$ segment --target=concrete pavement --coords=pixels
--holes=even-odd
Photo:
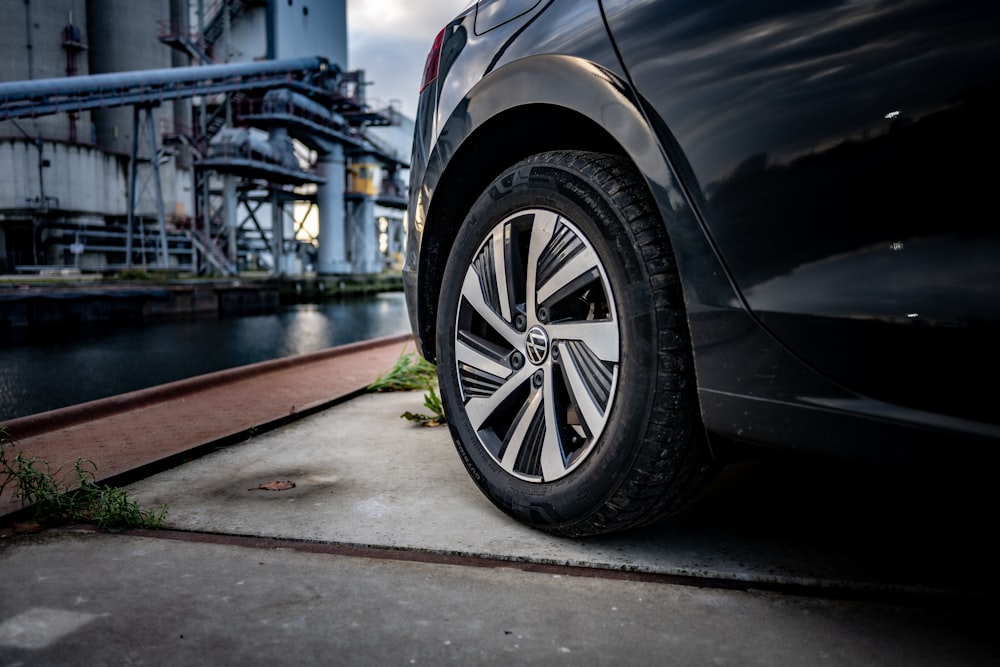
[[[424,428],[399,418],[403,411],[423,409],[420,392],[361,395],[137,481],[127,487],[131,498],[150,508],[168,505],[167,530],[106,533],[85,529],[62,529],[0,539],[0,665],[375,664],[992,665],[999,655],[989,629],[994,551],[986,522],[973,531],[954,517],[980,495],[929,496],[920,476],[817,462],[763,460],[729,467],[700,506],[684,517],[628,534],[585,540],[556,539],[517,524],[488,504],[462,470],[445,428]],[[260,486],[277,481],[293,482],[294,488],[270,492]]]

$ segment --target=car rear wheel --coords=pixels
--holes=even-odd
[[[437,350],[441,396],[455,444],[472,478],[495,505],[524,523],[561,535],[598,534],[646,524],[686,507],[714,470],[700,422],[692,358],[679,281],[666,234],[641,178],[624,158],[601,154],[562,151],[536,155],[508,169],[477,199],[458,233],[447,264],[439,300]]]

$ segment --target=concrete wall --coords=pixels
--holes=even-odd
[[[120,217],[127,215],[129,170],[127,157],[106,153],[91,146],[43,142],[42,155],[51,165],[42,169],[45,197],[58,199],[58,203],[50,200],[48,208],[74,215],[85,214]],[[19,141],[0,141],[0,173],[6,181],[0,191],[0,211],[36,208],[27,201],[40,196],[37,145]],[[184,201],[173,201],[190,195],[190,172],[177,169],[168,161],[160,167],[167,220],[175,213],[187,211]],[[138,184],[149,183],[148,187],[139,189],[136,205],[137,215],[156,216],[155,191],[151,181],[150,164],[144,162],[139,165]]]
[[[343,70],[347,68],[347,45],[346,0],[274,0],[275,26],[275,57],[279,59],[312,56],[323,56]]]
[[[67,51],[63,45],[63,30],[71,22],[80,29],[82,40],[88,40],[84,4],[78,0],[3,0],[0,27],[0,82],[35,79],[67,77]],[[72,121],[66,113],[34,119],[0,122],[0,138],[23,136],[42,137],[58,140],[69,140],[72,133],[70,125],[75,124],[77,141],[89,142],[92,137],[90,112],[84,112]],[[76,75],[85,75],[90,72],[86,50],[75,54]]]
[[[324,57],[345,71],[347,67],[347,47],[346,0],[273,0],[271,7],[259,6],[247,7],[231,22],[229,62],[245,62],[267,58],[267,17],[269,11],[273,11],[275,21],[274,30],[274,59],[320,56]],[[215,58],[221,62],[225,56],[225,38],[221,36],[214,46]]]
[[[236,19],[231,22],[230,43],[228,62],[250,62],[267,58],[267,7],[259,6],[245,8]],[[218,62],[226,62],[225,37],[224,35],[214,44],[213,51]]]
[[[90,36],[88,56],[91,73],[96,74],[135,70],[168,68],[172,66],[172,48],[158,41],[160,21],[167,21],[171,14],[169,0],[87,0],[87,22]],[[133,129],[132,110],[129,106],[92,112],[97,143],[107,149],[129,155],[132,148]],[[174,105],[168,104],[154,110],[158,140],[160,128],[173,126]],[[143,158],[150,158],[148,142],[139,141],[139,155]]]

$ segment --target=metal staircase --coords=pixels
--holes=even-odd
[[[205,22],[204,32],[199,34],[198,30],[184,23],[175,23],[168,21],[160,21],[159,40],[170,47],[180,50],[204,64],[214,63],[213,47],[224,33],[227,20],[230,22],[238,16],[248,7],[266,5],[268,0],[216,0],[205,8],[204,18]]]
[[[225,24],[227,20],[226,11],[228,6],[228,18],[230,22],[242,13],[246,7],[256,5],[267,5],[266,0],[218,0],[208,6],[205,11],[206,21],[203,38],[209,52],[225,31]]]
[[[215,242],[202,231],[196,229],[186,231],[186,235],[192,242],[194,246],[211,265],[215,267],[218,272],[224,275],[230,276],[238,274],[238,270],[235,264],[233,264]]]

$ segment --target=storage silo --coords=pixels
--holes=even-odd
[[[90,37],[89,63],[91,73],[100,74],[136,70],[154,70],[189,64],[179,59],[176,50],[159,40],[161,34],[186,11],[186,3],[168,0],[88,0],[87,14]],[[140,124],[136,127],[133,107],[119,107],[92,112],[96,141],[102,149],[125,155],[131,155],[135,131],[139,132],[137,145],[140,161],[152,159],[151,144],[162,150],[164,138],[190,134],[190,100],[185,99],[156,106],[150,109],[153,116],[153,137],[149,136],[145,109],[138,109]],[[188,169],[178,169],[177,161],[170,158],[178,152],[172,147],[158,156],[160,179],[164,200],[164,213],[169,222],[175,219],[186,219],[193,209],[192,175]],[[137,191],[136,214],[147,218],[158,214],[154,193],[141,190]]]
[[[88,75],[86,20],[85,4],[83,0],[23,0],[0,21],[0,81],[19,81]],[[36,118],[16,125],[9,122],[0,123],[0,134],[3,138],[20,137],[31,134],[44,139],[88,142],[90,137],[90,114],[85,112],[77,114],[63,114]]]
[[[159,41],[159,29],[163,21],[169,20],[171,12],[169,0],[88,0],[87,5],[87,22],[90,35],[88,56],[91,74],[100,74],[125,71],[170,68],[172,64],[172,49]],[[132,149],[133,113],[132,107],[121,107],[92,112],[97,142],[102,148],[128,155]],[[172,104],[155,109],[154,116],[158,130],[165,123],[173,124]],[[140,157],[149,158],[148,144],[139,141]]]
[[[274,15],[273,50],[271,57],[278,59],[321,55],[342,70],[347,70],[347,19],[346,0],[276,0],[272,4]]]
[[[47,226],[62,223],[66,218],[96,220],[95,193],[101,190],[100,179],[91,177],[94,152],[90,112],[71,112],[0,122],[0,177],[6,185],[0,191],[0,273],[13,272],[17,266],[48,263],[52,254],[40,240],[39,231]],[[12,82],[83,76],[89,74],[85,0],[23,0],[7,3],[0,26],[0,81]],[[85,174],[85,181],[79,189],[71,181],[70,174]]]

